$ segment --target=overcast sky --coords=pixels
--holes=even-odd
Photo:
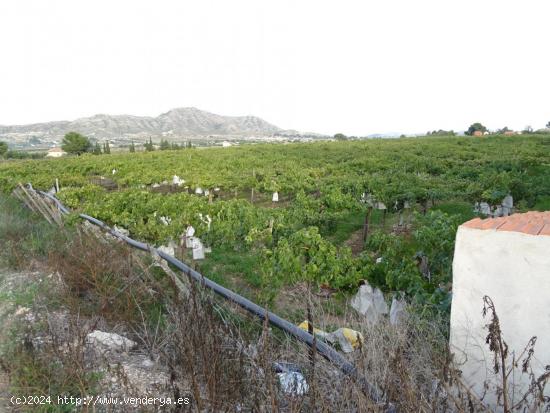
[[[463,130],[477,120],[492,128],[507,126],[518,129],[528,125],[541,129],[550,119],[550,1],[466,0],[451,1],[403,0],[382,1],[214,0],[0,0],[0,124],[16,124],[78,118],[98,113],[148,115],[155,116],[172,108],[190,106],[225,115],[255,115],[283,128],[332,134],[339,132],[357,135],[392,131],[413,133],[436,129]]]

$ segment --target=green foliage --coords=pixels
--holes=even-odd
[[[280,239],[276,247],[272,250],[265,251],[264,268],[265,277],[268,283],[286,281],[292,283],[300,281],[306,281],[312,283],[324,283],[339,288],[353,287],[357,285],[358,277],[350,251],[347,247],[339,249],[322,237],[316,227],[308,227],[300,230],[287,237]]]
[[[520,209],[542,208],[550,194],[550,135],[522,135],[513,137],[491,136],[481,139],[439,137],[315,143],[284,145],[255,145],[209,150],[148,151],[132,154],[114,153],[109,157],[85,155],[75,158],[0,162],[0,190],[9,192],[20,182],[31,182],[35,188],[49,189],[58,177],[62,191],[57,195],[71,208],[128,229],[133,237],[157,245],[179,238],[189,224],[197,229],[196,235],[215,251],[224,251],[204,267],[221,279],[225,269],[255,286],[263,282],[269,292],[288,282],[329,283],[333,287],[354,290],[360,279],[366,279],[387,291],[403,291],[420,302],[441,310],[447,309],[452,251],[456,225],[472,217],[473,202],[484,200],[497,205],[509,192]],[[386,205],[387,211],[374,210],[371,215],[371,234],[362,254],[354,258],[348,248],[342,248],[362,227],[367,205],[359,201],[364,191]],[[413,208],[404,214],[413,215],[413,231],[406,236],[387,233],[407,203]],[[189,187],[168,188],[168,194],[151,189],[152,184],[170,180],[177,174]],[[89,182],[104,175],[114,180],[119,189],[111,192]],[[419,271],[415,257],[418,252],[427,256],[431,272],[430,281]],[[213,200],[192,194],[197,187],[211,190],[219,188]],[[200,218],[200,214],[213,218],[210,229]],[[272,191],[279,191],[280,203],[271,203]],[[414,210],[428,210],[426,216],[413,214]],[[171,218],[169,226],[160,221],[163,216]],[[249,201],[252,187],[254,191],[254,203]],[[385,216],[386,227],[379,228]],[[360,252],[354,242],[354,253]]]
[[[458,216],[450,216],[440,211],[430,211],[426,216],[416,215],[416,221],[417,229],[413,232],[411,240],[395,235],[376,232],[369,238],[368,247],[370,254],[364,253],[361,257],[361,270],[364,277],[371,283],[387,291],[404,291],[411,297],[422,303],[438,306],[443,310],[448,310],[449,299],[446,288],[451,281],[451,264],[456,230],[460,220]],[[429,280],[419,271],[415,257],[421,255],[427,256],[431,275]],[[380,262],[374,261],[373,257],[380,257]]]
[[[480,123],[478,122],[471,125],[470,125],[468,129],[465,133],[467,135],[472,135],[477,131],[483,132],[487,131],[487,128]]]
[[[86,152],[91,148],[91,144],[88,138],[76,132],[68,132],[64,137],[62,141],[62,148],[65,152],[73,154],[80,155]]]
[[[151,152],[155,150],[154,145],[152,141],[152,138],[150,138],[148,143],[147,141],[144,145],[146,151]]]
[[[427,134],[429,136],[454,136],[457,134],[452,130],[443,130],[442,129],[438,130],[428,131]]]
[[[99,155],[103,152],[101,152],[101,147],[99,143],[97,141],[94,146],[93,153],[95,155]]]
[[[45,157],[46,153],[44,152],[30,152],[24,151],[8,150],[4,157],[7,159],[41,159]]]
[[[130,146],[129,147],[129,152],[131,153],[135,153],[135,146],[134,142],[131,142]]]
[[[0,141],[0,157],[4,157],[6,154],[8,150],[8,147],[7,143],[3,142]]]

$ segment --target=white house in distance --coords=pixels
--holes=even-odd
[[[531,338],[537,336],[534,355],[530,364],[536,378],[544,372],[545,365],[550,365],[550,211],[537,213],[533,211],[504,217],[482,219],[476,218],[461,225],[457,232],[453,265],[453,297],[451,313],[450,345],[464,381],[478,396],[482,396],[484,381],[490,386],[483,402],[498,411],[494,389],[500,378],[493,371],[493,357],[486,343],[488,332],[486,326],[491,320],[490,314],[482,318],[483,296],[489,296],[493,302],[499,319],[503,338],[508,346],[508,365],[516,358],[518,366],[510,376],[509,391],[511,402],[518,402],[530,384],[528,374],[521,374],[522,362],[527,354],[520,356]],[[550,390],[546,385],[545,395],[550,396]]]
[[[54,147],[56,148],[52,148],[47,152],[46,157],[61,157],[67,154],[64,150],[58,147]]]

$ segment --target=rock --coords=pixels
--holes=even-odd
[[[24,316],[28,314],[30,310],[29,308],[25,307],[18,307],[14,314],[16,316]]]
[[[356,296],[352,299],[351,304],[353,308],[361,314],[367,317],[368,321],[376,323],[381,315],[388,313],[388,307],[384,299],[382,292],[377,288],[373,288],[367,283],[366,283],[360,287]]]
[[[95,330],[86,336],[86,343],[91,346],[98,350],[110,352],[126,352],[134,348],[137,344],[133,341],[115,333],[109,333],[98,330]]]

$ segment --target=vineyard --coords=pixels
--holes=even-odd
[[[276,305],[278,295],[287,287],[303,282],[334,291],[337,297],[355,291],[363,279],[387,292],[403,292],[425,310],[447,312],[450,302],[451,265],[456,227],[474,216],[474,203],[483,202],[495,209],[507,195],[513,196],[515,211],[550,208],[550,137],[542,135],[521,136],[459,137],[439,137],[278,145],[250,145],[241,147],[180,150],[96,156],[90,154],[72,158],[1,162],[0,167],[0,189],[8,194],[20,183],[31,183],[36,188],[49,191],[57,179],[60,186],[58,197],[69,207],[128,230],[132,237],[157,245],[178,244],[187,227],[192,225],[201,241],[213,251],[196,264],[205,275],[267,305]]]

